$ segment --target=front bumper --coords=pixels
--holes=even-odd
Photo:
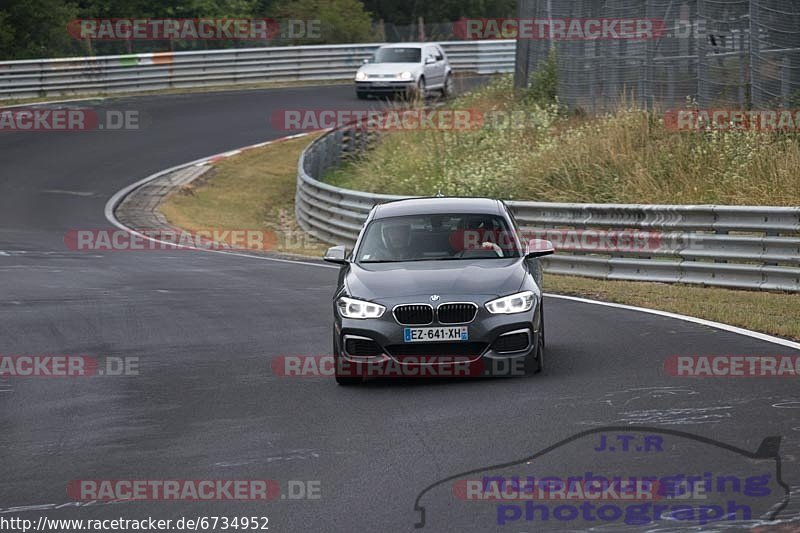
[[[428,367],[430,375],[476,376],[493,375],[524,375],[524,362],[536,349],[539,333],[539,306],[535,305],[531,311],[509,315],[491,314],[481,305],[474,320],[464,325],[468,328],[468,341],[438,342],[405,342],[404,330],[407,326],[397,323],[389,307],[381,318],[360,320],[342,318],[335,310],[334,337],[334,353],[338,362],[347,365],[363,365],[363,369],[380,377],[382,370],[397,372],[401,375],[419,375],[420,367]],[[378,353],[372,356],[356,355],[348,352],[348,339],[369,339],[377,344]],[[516,340],[527,335],[527,342],[523,347],[517,343],[508,343],[512,334]],[[460,327],[461,325],[434,323],[421,327]]]
[[[414,89],[416,85],[413,80],[405,81],[371,80],[365,81],[355,81],[356,92],[363,94],[384,95],[389,95],[407,92]]]

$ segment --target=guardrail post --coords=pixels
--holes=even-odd
[[[530,39],[522,39],[518,34],[516,43],[514,81],[514,87],[517,89],[523,89],[527,88],[529,84],[530,68],[530,56],[532,43]],[[530,20],[535,18],[533,6],[536,0],[518,0],[518,16],[520,20]]]
[[[709,100],[707,92],[710,81],[708,78],[709,74],[707,59],[707,35],[698,29],[696,37],[697,49],[697,103],[702,108],[709,106]],[[706,28],[705,0],[697,0],[698,28]]]
[[[758,14],[758,6],[756,1],[749,1],[749,51],[748,64],[750,75],[749,79],[750,87],[750,102],[751,106],[756,107],[763,105],[760,91],[757,92],[756,81],[756,59],[760,51],[760,40],[758,34],[760,30],[759,26],[760,22]]]
[[[38,64],[39,77],[38,78],[38,85],[37,92],[40,97],[46,97],[47,93],[45,87],[45,65],[43,61]]]
[[[669,103],[668,105],[673,106],[676,104],[675,99],[675,86],[676,82],[675,75],[675,65],[671,62],[666,63],[667,90],[667,99]]]

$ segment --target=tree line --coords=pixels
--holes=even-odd
[[[171,4],[160,0],[0,0],[0,60],[24,59],[189,50],[271,45],[326,44],[388,40],[403,40],[427,34],[419,28],[421,20],[426,25],[454,21],[464,17],[499,17],[514,16],[516,0],[356,0],[185,0]],[[279,22],[291,20],[320,20],[318,32],[311,35],[295,32],[273,37],[267,41],[205,40],[132,40],[118,41],[75,39],[68,30],[70,22],[81,19],[144,19],[164,19],[250,19],[271,18]],[[432,39],[438,36],[433,32],[428,32]],[[384,31],[390,24],[393,32]],[[398,33],[397,28],[411,29]]]

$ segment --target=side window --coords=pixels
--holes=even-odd
[[[426,47],[424,50],[424,55],[426,63],[429,59],[435,58],[435,50],[430,47]]]
[[[436,61],[440,61],[444,60],[444,56],[443,52],[440,47],[436,46],[434,49]]]

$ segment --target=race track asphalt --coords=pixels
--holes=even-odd
[[[330,353],[331,299],[336,280],[336,269],[191,251],[75,252],[64,246],[64,235],[68,230],[110,228],[103,212],[105,203],[119,189],[156,171],[204,156],[287,135],[271,126],[271,113],[286,108],[339,109],[378,105],[357,101],[350,86],[327,86],[124,98],[67,105],[140,112],[147,126],[137,131],[49,132],[0,132],[0,354],[76,354],[97,357],[139,358],[139,375],[72,378],[0,378],[0,517],[93,519],[268,516],[270,531],[411,531],[420,517],[414,506],[421,491],[443,479],[493,465],[516,462],[581,431],[608,426],[639,426],[686,432],[754,452],[765,437],[780,436],[781,477],[795,492],[800,485],[800,389],[796,378],[690,379],[667,375],[664,360],[673,355],[800,355],[790,348],[670,318],[547,297],[547,370],[541,375],[526,378],[469,380],[377,380],[357,388],[338,388],[330,378],[275,376],[270,362],[281,355],[321,355]],[[518,468],[565,477],[584,470],[626,473],[644,465],[665,472],[724,472],[773,467],[704,442],[671,435],[663,452],[596,452],[597,438],[562,447]],[[322,498],[311,500],[82,502],[66,494],[70,480],[277,479],[285,495],[290,479],[319,483]],[[447,482],[423,494],[427,531],[621,530],[619,523],[573,520],[497,524],[498,506],[491,502],[459,502]],[[754,520],[785,499],[777,488],[754,507]],[[800,515],[799,493],[779,512],[784,521]],[[658,531],[678,530],[688,522],[660,521]]]

